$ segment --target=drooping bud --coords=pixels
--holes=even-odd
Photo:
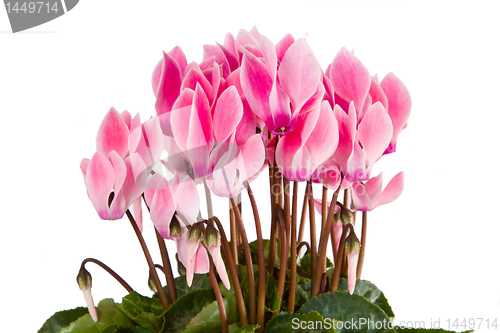
[[[198,223],[196,223],[190,228],[187,234],[187,241],[191,241],[193,240],[197,243],[201,243],[199,242],[203,241],[203,233],[201,228],[202,224]]]
[[[353,294],[355,288],[356,280],[356,276],[357,266],[359,255],[361,245],[358,239],[354,233],[350,233],[348,237],[346,238],[345,247],[346,254],[348,266],[348,284],[349,294]]]
[[[185,267],[180,260],[179,257],[178,253],[176,253],[175,256],[177,263],[177,267],[179,275],[186,275],[186,269]]]
[[[346,225],[349,223],[354,224],[354,216],[352,212],[344,206],[345,205],[340,204],[341,209],[340,214],[340,218],[343,224]]]
[[[148,285],[151,291],[153,291],[153,293],[157,293],[158,291],[154,282],[153,278],[150,271],[148,278]]]
[[[176,238],[180,238],[182,235],[182,228],[180,223],[174,213],[174,215],[171,220],[169,228],[170,228],[169,233],[170,238],[174,239]]]
[[[99,321],[98,320],[97,312],[94,304],[93,299],[91,294],[92,280],[90,273],[85,269],[83,265],[82,265],[80,270],[77,276],[77,282],[79,287],[82,291],[84,295],[85,300],[87,304],[88,310],[90,315],[95,322]]]
[[[204,242],[208,250],[211,246],[212,245],[216,247],[220,246],[221,242],[221,237],[219,233],[215,227],[211,226],[207,226],[207,227],[204,234]]]

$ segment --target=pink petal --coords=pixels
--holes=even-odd
[[[351,193],[352,197],[352,201],[354,208],[358,211],[367,211],[371,210],[372,203],[367,191],[366,191],[365,187],[362,183],[358,182],[354,184],[353,184]]]
[[[108,199],[113,187],[115,179],[112,165],[106,157],[101,152],[96,152],[90,161],[85,178],[88,196],[95,208],[101,219],[109,219]]]
[[[123,197],[125,204],[125,210],[129,208],[134,201],[141,196],[145,189],[145,186],[139,186],[147,182],[143,179],[147,177],[147,172],[139,170],[146,170],[146,166],[140,156],[136,152],[124,160],[124,163],[127,169],[126,177],[122,189]]]
[[[159,187],[156,191],[150,206],[150,216],[153,223],[156,228],[160,234],[164,238],[169,238],[169,229],[171,220],[175,212],[176,206],[174,196],[172,192],[165,179],[161,179]]]
[[[129,129],[130,130],[132,119],[132,118],[130,114],[127,110],[124,110],[120,115],[126,124]]]
[[[127,169],[125,164],[122,158],[114,151],[113,151],[108,155],[108,159],[111,163],[113,167],[115,181],[113,187],[115,196],[112,202],[109,210],[111,219],[118,219],[122,218],[124,213],[126,209],[125,204],[122,197],[119,195],[121,191],[124,184],[127,173]]]
[[[230,69],[229,64],[225,55],[222,49],[219,45],[204,45],[203,48],[203,59],[206,59],[212,56],[216,57],[215,58],[215,62],[222,65],[223,72],[222,75],[225,79],[230,73]]]
[[[260,134],[255,134],[248,139],[245,144],[241,146],[241,155],[244,165],[239,167],[244,169],[244,171],[246,178],[252,177],[254,175],[259,171],[264,163],[265,159],[265,150]]]
[[[181,90],[182,76],[181,68],[174,58],[168,54],[164,52],[161,76],[158,85],[156,92],[156,102],[155,106],[158,116],[172,110],[172,106],[179,95]]]
[[[296,120],[292,123],[293,122],[290,106],[290,100],[288,96],[284,92],[279,85],[274,84],[271,91],[269,98],[269,102],[272,118],[268,116],[268,121],[273,121],[272,123],[266,124],[273,134],[278,135],[284,135],[290,132],[294,128]]]
[[[402,171],[393,177],[381,194],[377,197],[373,203],[372,209],[385,204],[389,203],[397,199],[401,194],[403,190],[404,186],[404,175]]]
[[[231,52],[237,57],[238,54],[237,51],[235,44],[235,40],[234,36],[230,33],[227,33],[224,40],[224,47],[228,49]]]
[[[84,298],[86,302],[89,313],[94,322],[96,322],[98,321],[98,317],[97,313],[92,296],[91,292],[91,288],[86,289],[84,288],[82,289],[84,297]]]
[[[388,146],[392,138],[393,130],[391,120],[389,116],[381,103],[377,102],[370,107],[364,116],[363,119],[358,126],[358,132],[359,140],[362,145],[366,155],[368,165],[372,165],[381,156]]]
[[[232,86],[225,90],[218,98],[213,117],[213,129],[216,141],[221,142],[226,141],[228,138],[236,128],[242,117],[243,113],[243,105],[237,90],[234,86]]]
[[[254,113],[267,124],[270,124],[272,128],[274,125],[269,104],[269,98],[273,84],[273,79],[269,74],[266,66],[259,59],[249,52],[245,50],[240,71],[240,80],[243,91],[248,102]]]
[[[224,262],[222,258],[220,250],[220,246],[217,247],[213,245],[211,245],[209,249],[210,254],[214,263],[214,265],[225,287],[229,290],[230,288],[230,283]]]
[[[348,285],[349,293],[352,295],[355,289],[356,281],[356,276],[357,266],[359,255],[358,251],[354,251],[352,254],[348,252],[346,253],[348,265]]]
[[[276,53],[279,64],[281,62],[286,52],[289,48],[295,41],[293,36],[290,34],[286,34],[276,45]]]
[[[141,157],[147,166],[151,167],[159,160],[163,150],[163,133],[160,126],[160,117],[165,116],[163,115],[159,117],[154,117],[147,121],[140,127],[136,128],[129,136],[129,149],[130,153],[138,152]]]
[[[369,169],[367,171],[365,150],[363,150],[359,144],[357,141],[354,145],[353,151],[347,163],[347,167],[345,171],[345,176],[347,180],[352,182],[359,181],[366,181],[369,177]]]
[[[364,187],[370,199],[373,200],[378,196],[379,196],[382,191],[382,172],[377,176],[369,179],[364,185]]]
[[[331,80],[336,94],[348,102],[354,101],[355,108],[360,111],[371,84],[371,77],[366,67],[353,54],[343,47],[334,59],[331,65],[329,76],[330,80]]]
[[[279,73],[280,85],[285,93],[289,96],[295,113],[299,111],[307,100],[315,93],[323,75],[321,68],[305,39],[301,38],[291,45],[286,52],[280,65]]]
[[[243,95],[243,91],[241,86],[240,77],[240,67],[233,72],[229,75],[225,82],[221,85],[220,91],[225,91],[228,87],[233,86],[235,86],[240,96]]]
[[[242,117],[238,125],[237,125],[235,138],[238,145],[244,144],[252,135],[256,134],[256,128],[257,126],[255,116],[250,107],[245,97],[242,98],[243,112]]]
[[[127,155],[128,149],[128,142],[129,128],[119,113],[112,107],[103,120],[99,128],[96,141],[97,151],[107,156],[111,151],[115,151],[123,158]]]
[[[265,36],[261,35],[260,40],[261,49],[263,56],[264,64],[266,64],[269,75],[272,79],[274,81],[276,77],[277,65],[277,57],[275,48],[273,43]]]
[[[218,45],[222,50],[229,66],[229,73],[233,72],[234,71],[239,68],[239,60],[237,56],[236,55],[235,51],[232,51],[232,49],[226,47],[226,46],[218,44]]]
[[[84,176],[84,182],[85,180],[87,171],[90,160],[86,158],[83,158],[80,164],[80,168],[82,172],[83,178]]]
[[[200,245],[196,253],[195,262],[194,272],[198,274],[203,274],[208,273],[209,269],[209,261],[208,254],[204,246]]]
[[[132,208],[133,206],[133,215],[138,227],[142,234],[143,228],[142,203],[142,199],[143,198],[139,197],[133,202]]]
[[[181,48],[179,46],[175,46],[175,47],[167,53],[176,61],[180,68],[181,72],[182,75],[187,65],[187,60],[185,55]]]
[[[348,160],[352,153],[354,146],[354,139],[356,131],[356,113],[352,102],[349,108],[349,116],[339,105],[335,105],[334,109],[334,113],[337,121],[339,134],[339,140],[337,148],[333,155],[333,158],[339,165],[345,174],[347,171],[347,164]]]
[[[207,97],[212,95],[212,86],[210,82],[203,74],[200,68],[197,65],[189,69],[182,83],[181,87],[181,91],[187,88],[192,90],[196,90],[197,85],[200,85],[204,92]]]
[[[376,103],[377,102],[381,102],[385,109],[388,110],[388,100],[385,94],[380,85],[375,78],[372,78],[370,87],[369,91],[369,95],[370,95],[372,100],[372,104]]]
[[[389,73],[382,81],[380,85],[387,97],[388,103],[388,113],[391,119],[393,127],[393,134],[390,145],[386,152],[387,153],[395,152],[397,139],[400,132],[404,129],[410,114],[412,102],[408,90],[395,74]]]
[[[195,222],[197,217],[200,210],[200,200],[198,191],[196,185],[190,177],[186,175],[177,185],[171,185],[177,205],[176,209],[178,213],[182,214],[185,219],[191,224]]]
[[[332,228],[334,231],[334,242],[337,249],[338,251],[340,240],[342,235],[343,229],[343,223],[341,222],[336,223],[335,220],[332,224]],[[338,208],[339,208],[338,211],[339,213],[340,211],[339,205],[335,207]],[[337,213],[337,210],[338,209],[336,209],[335,213]]]

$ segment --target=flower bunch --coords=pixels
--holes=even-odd
[[[181,297],[200,297],[199,277],[208,277],[218,318],[215,330],[227,332],[230,325],[261,332],[278,323],[277,317],[303,310],[324,294],[342,288],[353,294],[360,277],[366,241],[367,212],[396,199],[403,191],[403,172],[397,175],[382,190],[382,174],[371,178],[372,167],[383,155],[395,152],[399,134],[406,126],[411,107],[411,100],[405,85],[391,72],[382,81],[371,75],[354,53],[343,48],[323,71],[306,39],[295,39],[289,34],[275,44],[254,28],[250,31],[242,30],[235,36],[227,34],[223,44],[205,45],[202,61],[189,63],[180,46],[165,52],[153,70],[151,83],[155,99],[156,115],[142,123],[139,116],[111,109],[104,118],[97,134],[97,151],[91,159],[83,159],[81,165],[88,196],[101,219],[120,219],[126,214],[138,237],[150,269],[150,286],[156,292],[164,311],[154,315],[160,319],[150,325],[156,331],[175,331],[170,311],[179,311],[171,305],[180,297],[179,280],[183,278],[190,292]],[[250,183],[265,170],[269,169],[271,216],[262,224]],[[155,228],[164,266],[154,264],[142,236],[142,200],[145,204]],[[250,223],[242,223],[240,196],[247,191],[254,216],[257,240],[251,244],[245,235]],[[211,194],[230,199],[229,229],[213,214]],[[98,318],[90,293],[91,278],[83,265],[78,280],[88,302],[94,321]],[[176,242],[178,267],[181,277],[174,278],[164,239]],[[207,213],[201,211],[197,185],[204,186],[207,203]],[[356,236],[354,227],[357,211],[362,212],[361,242]],[[301,182],[306,185],[301,216],[298,212],[298,190]],[[158,265],[167,277],[167,287],[163,289],[156,272]],[[191,332],[189,327],[198,325],[200,319],[193,318],[177,331]],[[303,240],[308,209],[309,213],[310,241]],[[135,324],[142,325],[138,317],[122,309]],[[263,240],[262,227],[270,228],[270,240]],[[314,199],[313,187],[322,188],[321,199]],[[327,246],[331,240],[333,264],[327,257]],[[315,207],[321,216],[321,223],[316,224]],[[227,308],[232,301],[237,312]],[[345,288],[341,272],[347,276]],[[343,190],[343,203],[337,200]]]

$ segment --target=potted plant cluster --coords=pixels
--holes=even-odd
[[[372,75],[352,52],[342,48],[329,65],[323,70],[305,39],[287,35],[275,45],[255,28],[250,31],[242,30],[236,35],[227,34],[222,44],[205,45],[202,62],[189,62],[179,46],[164,54],[154,69],[152,79],[156,115],[144,121],[126,111],[119,112],[112,108],[105,116],[97,132],[96,153],[89,159],[83,159],[80,166],[88,197],[102,220],[124,219],[129,221],[140,243],[149,267],[149,285],[154,294],[150,297],[136,293],[128,283],[104,263],[94,258],[84,259],[76,280],[88,306],[59,312],[47,320],[39,332],[138,332],[410,332],[423,330],[398,327],[393,324],[394,314],[384,294],[373,283],[361,279],[367,235],[368,212],[399,197],[403,190],[403,172],[396,175],[383,187],[382,175],[371,174],[374,164],[385,155],[395,153],[398,137],[410,116],[411,100],[408,90],[395,74],[390,73],[381,80]],[[101,300],[96,307],[91,294],[92,278],[85,265],[90,262],[99,265],[114,277],[128,291],[120,304],[108,299]],[[142,235],[143,214],[147,211],[154,226],[158,244],[146,244]],[[226,197],[230,206],[227,216],[214,216],[211,196]],[[269,196],[270,216],[260,215],[256,195]],[[241,196],[248,196],[254,220],[243,220]],[[258,177],[269,177],[269,187],[253,193],[251,182]],[[160,246],[161,262],[153,262],[147,246]],[[166,242],[176,242],[177,254],[168,253]],[[174,277],[171,260],[176,260],[179,276]],[[246,232],[256,230],[256,240],[249,240]],[[361,224],[361,234],[355,235],[354,223]],[[206,210],[200,210],[201,200],[206,200]],[[159,274],[165,275],[166,285],[161,284]],[[263,239],[263,230],[270,235],[269,239]]]

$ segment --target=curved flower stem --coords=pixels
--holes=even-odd
[[[350,209],[349,200],[349,188],[346,188],[344,191],[343,203],[346,208],[349,209]]]
[[[284,199],[284,221],[286,233],[286,238],[289,242],[290,238],[290,228],[291,224],[290,209],[290,182],[287,178],[283,176]],[[288,242],[287,244],[287,248],[289,246]]]
[[[235,293],[236,300],[241,323],[242,326],[248,325],[248,318],[242,292],[241,285],[239,280],[237,271],[237,267],[234,263],[234,259],[231,253],[229,243],[226,235],[220,220],[214,216],[210,219],[216,223],[218,229],[221,236],[221,249],[226,260],[229,271],[232,281]]]
[[[309,180],[307,184],[309,191],[309,206],[310,228],[310,242],[311,264],[311,298],[317,295],[317,291],[315,294],[315,286],[319,287],[319,280],[317,277],[317,266],[318,260],[317,256],[316,235],[315,211],[314,204],[314,198],[313,193],[312,182]]]
[[[343,176],[341,173],[341,180],[337,189],[333,194],[326,222],[326,224],[322,230],[318,252],[319,256],[318,261],[318,268],[314,271],[316,276],[312,281],[311,286],[311,297],[316,296],[320,291],[320,284],[321,276],[326,270],[326,255],[328,240],[329,237],[332,232],[333,215],[334,215],[337,200],[340,190],[341,184],[343,180]]]
[[[155,227],[155,232],[157,240],[161,255],[163,266],[162,270],[165,275],[167,286],[168,291],[170,298],[170,300],[173,304],[177,299],[177,293],[175,285],[175,280],[173,276],[170,259],[169,256],[168,251],[166,247],[165,241],[161,235]],[[145,198],[143,193],[143,200],[149,212],[150,209],[146,202]]]
[[[295,304],[296,282],[297,250],[296,236],[297,230],[297,201],[298,183],[296,180],[293,185],[292,208],[291,230],[290,241],[290,282],[288,298],[288,303],[287,310],[290,314],[294,312]]]
[[[273,317],[280,312],[281,306],[281,301],[283,297],[285,282],[286,278],[287,262],[288,257],[287,250],[287,242],[286,235],[283,209],[279,206],[277,206],[277,220],[280,226],[281,240],[281,246],[280,265],[278,281],[277,285],[277,289],[280,300],[279,302],[279,306],[277,311],[273,313]]]
[[[305,225],[305,221],[307,214],[307,207],[309,196],[309,188],[307,185],[306,190],[306,191],[304,195],[303,207],[302,208],[301,220],[300,224],[299,233],[297,240],[298,243],[301,243],[302,241]]]
[[[344,255],[345,244],[345,240],[347,236],[348,232],[354,232],[353,224],[349,223],[348,224],[344,226],[339,246],[339,250],[335,261],[336,262],[332,280],[332,284],[330,286],[330,291],[336,291],[338,288],[338,286],[342,264],[342,260]]]
[[[116,280],[126,289],[128,293],[130,293],[134,291],[127,282],[122,279],[119,275],[105,264],[102,262],[96,259],[92,258],[88,258],[84,260],[83,260],[81,264],[81,268],[85,268],[84,267],[87,262],[91,262],[95,264],[96,264],[102,268],[108,273]]]
[[[229,333],[228,324],[226,310],[224,305],[224,301],[221,293],[217,279],[214,273],[215,269],[214,268],[214,264],[211,256],[209,256],[210,262],[209,274],[209,278],[212,287],[214,291],[219,310],[221,323],[221,327],[222,333]],[[207,251],[208,253],[208,248]]]
[[[309,244],[305,241],[302,241],[297,247],[297,253],[299,253],[302,247],[305,246],[306,246],[306,251],[304,255],[305,255],[309,253],[310,253],[310,248]]]
[[[150,254],[143,237],[137,225],[137,224],[129,210],[127,210],[126,213],[139,241],[143,251],[150,270],[151,275],[154,283],[158,291],[158,295],[164,309],[167,311],[170,305],[167,298],[165,293],[162,287],[155,269],[155,267]]]
[[[333,255],[334,262],[337,255],[338,249],[336,246],[335,241],[335,232],[334,225],[332,222],[331,226],[330,235],[331,239],[331,243]]]
[[[248,283],[249,287],[248,295],[249,303],[249,322],[252,326],[256,323],[255,286],[255,282],[253,266],[250,249],[246,233],[240,212],[234,198],[230,198],[235,214],[236,220],[238,223],[239,231],[242,238],[243,251],[244,253],[247,270]]]
[[[254,195],[248,182],[246,182],[247,191],[251,204],[255,221],[256,233],[257,237],[258,253],[259,279],[258,284],[257,307],[257,323],[260,327],[259,328],[259,332],[264,332],[265,314],[265,301],[266,279],[266,270],[264,269],[266,265],[265,261],[264,252],[264,248],[260,218]]]
[[[322,274],[320,286],[320,293],[322,294],[327,292],[329,288],[330,278],[327,272],[326,272]]]
[[[366,244],[367,223],[367,212],[363,210],[362,217],[362,224],[361,241],[361,245],[360,250],[357,267],[357,279],[360,279],[363,266],[365,252]]]

